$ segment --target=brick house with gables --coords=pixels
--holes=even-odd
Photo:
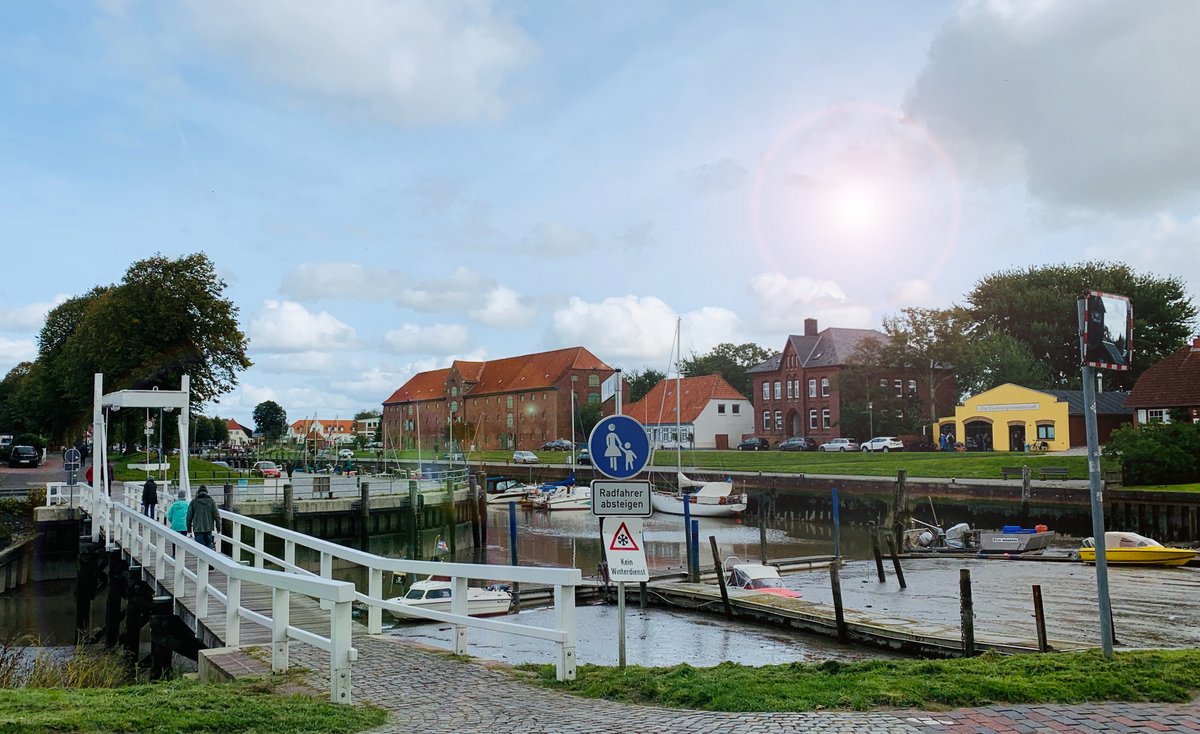
[[[1182,347],[1144,372],[1138,379],[1125,401],[1125,406],[1134,411],[1134,423],[1139,425],[1156,422],[1168,422],[1182,418],[1191,422],[1200,422],[1200,338],[1196,338],[1190,345]]]
[[[546,352],[481,362],[455,360],[450,367],[416,374],[383,402],[384,441],[387,448],[415,448],[420,443],[421,447],[437,451],[449,444],[451,420],[461,426],[454,428],[456,435],[466,435],[463,448],[483,450],[536,449],[544,442],[559,438],[586,439],[578,428],[572,431],[571,395],[574,391],[576,404],[601,403],[601,384],[616,372],[584,347],[574,347]]]
[[[848,361],[867,338],[885,342],[888,338],[883,332],[872,329],[830,328],[819,330],[816,318],[804,319],[804,334],[789,336],[782,352],[746,371],[751,377],[755,417],[752,435],[767,439],[773,447],[790,436],[808,436],[819,444],[839,436],[867,440],[872,436],[843,434],[843,411],[849,409],[845,386],[840,383],[849,365]],[[879,396],[873,417],[877,435],[897,435],[893,433],[879,433],[885,422],[882,405],[906,401],[910,405],[929,405],[928,390],[912,369],[876,369],[878,384],[869,385],[865,394]],[[952,378],[939,384],[935,403],[939,414],[952,411],[956,401],[955,383]],[[860,415],[858,423],[868,424]]]

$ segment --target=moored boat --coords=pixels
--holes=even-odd
[[[532,491],[536,491],[537,486],[523,483],[518,480],[504,480],[498,482],[488,490],[486,503],[491,504],[497,504],[522,501]]]
[[[678,515],[684,515],[684,503],[683,494],[685,490],[695,490],[687,492],[688,504],[688,515],[699,517],[729,517],[736,516],[745,511],[747,504],[745,494],[733,494],[733,485],[731,481],[719,481],[701,482],[690,479],[681,472],[677,473],[680,490],[675,492],[658,490],[651,493],[652,508],[657,512]]]
[[[1153,539],[1131,532],[1109,531],[1104,534],[1106,563],[1112,565],[1144,565],[1177,566],[1184,565],[1195,558],[1197,551],[1192,549],[1165,547]],[[1077,553],[1080,560],[1086,563],[1095,563],[1096,558],[1094,538],[1086,538]]]
[[[1001,531],[990,531],[980,533],[980,553],[1005,553],[1010,554],[1039,553],[1047,548],[1055,535],[1054,531],[1049,531],[1045,525],[1039,525],[1031,529],[1018,526],[1004,526]]]
[[[387,601],[403,605],[450,613],[453,596],[453,585],[447,577],[431,576],[424,580],[415,582],[405,595],[391,598]],[[468,587],[467,615],[472,616],[494,616],[508,613],[512,600],[512,594],[505,586],[493,585],[485,588]]]
[[[726,583],[729,588],[734,588],[788,598],[798,598],[802,596],[797,592],[785,587],[779,574],[775,567],[762,564],[742,561],[736,557],[727,558],[724,565],[727,578]]]
[[[528,497],[530,505],[536,509],[551,511],[568,510],[587,510],[591,508],[591,487],[586,485],[578,486],[570,485],[557,487],[549,491],[541,491]]]

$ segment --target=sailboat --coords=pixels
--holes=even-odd
[[[732,517],[744,512],[747,506],[745,494],[734,495],[732,481],[698,481],[688,478],[682,471],[681,410],[681,385],[679,320],[677,322],[676,345],[676,434],[675,447],[677,462],[676,491],[654,490],[650,496],[654,511],[677,515],[685,515],[684,502],[688,503],[687,514],[698,517]]]

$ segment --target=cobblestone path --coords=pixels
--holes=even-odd
[[[388,709],[392,717],[376,734],[506,733],[551,734],[688,734],[695,733],[744,734],[864,732],[868,734],[1086,732],[1174,732],[1200,734],[1200,705],[1128,704],[1001,706],[934,713],[907,711],[773,713],[722,713],[630,705],[579,697],[529,684],[479,661],[462,662],[392,637],[363,635],[355,638],[360,660],[352,667],[355,701],[369,701]],[[310,683],[319,691],[328,687],[327,657],[307,645],[295,645],[291,653],[295,662],[310,669]]]

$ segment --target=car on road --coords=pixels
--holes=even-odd
[[[338,451],[338,458],[344,460],[354,459],[354,454],[353,450],[347,448],[343,448]]]
[[[571,441],[564,439],[556,439],[546,442],[541,446],[540,450],[547,451],[572,451],[573,445]]]
[[[576,457],[576,464],[582,464],[591,465],[592,463],[589,450],[585,448],[578,450]]]
[[[828,442],[821,444],[817,449],[822,452],[835,452],[858,451],[860,447],[856,440],[849,438],[835,438]]]
[[[441,456],[441,460],[450,462],[465,463],[467,458],[459,450],[452,451],[444,452]]]
[[[875,437],[866,442],[861,445],[861,450],[865,452],[877,452],[904,451],[904,443],[899,439],[895,437]]]
[[[769,450],[770,446],[768,439],[757,437],[744,439],[736,448],[740,451],[750,451]]]
[[[539,462],[538,457],[532,451],[518,450],[513,453],[512,459],[513,463],[534,464]]]
[[[265,478],[279,478],[282,473],[280,469],[274,462],[268,461],[258,461],[252,467],[250,473],[252,475],[261,476]]]
[[[27,466],[36,468],[41,462],[41,456],[39,451],[32,446],[24,445],[18,445],[12,447],[11,451],[8,457],[8,467],[13,468],[20,466]]]
[[[370,450],[377,450],[383,448],[383,443],[380,441],[370,441],[372,442],[367,442],[364,446],[365,449]]]
[[[815,451],[817,447],[816,441],[811,438],[803,436],[793,436],[780,443],[778,447],[779,451]]]

